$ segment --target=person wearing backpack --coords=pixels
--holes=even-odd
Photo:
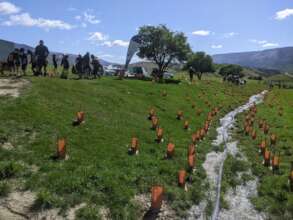
[[[20,51],[20,55],[21,69],[24,76],[26,75],[26,73],[28,62],[28,56],[25,52],[24,48],[21,48]]]
[[[40,40],[39,44],[35,49],[35,53],[37,64],[37,68],[38,74],[45,76],[47,75],[47,58],[49,54],[49,50],[48,49],[44,44],[43,40]],[[42,73],[42,68],[45,71],[43,72]]]
[[[61,61],[61,65],[63,68],[63,70],[60,76],[60,78],[65,79],[69,78],[68,77],[70,65],[68,59],[68,55],[64,55]]]
[[[58,63],[58,57],[57,59],[56,54],[54,54],[52,55],[53,67],[53,73],[55,77],[57,75]]]
[[[8,75],[12,74],[16,73],[15,72],[14,55],[14,51],[10,53],[9,54],[7,58],[7,63],[10,74]]]

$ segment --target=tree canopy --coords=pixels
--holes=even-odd
[[[171,63],[180,63],[187,60],[188,55],[191,51],[190,46],[187,42],[187,37],[181,32],[174,32],[170,30],[164,25],[157,26],[144,26],[140,28],[138,35],[141,41],[141,45],[139,48],[138,57],[145,59],[145,58],[154,61],[158,66],[158,70],[159,78],[163,78],[163,74]]]
[[[242,73],[243,69],[242,67],[238,65],[230,64],[231,65],[226,65],[220,69],[219,74],[223,76],[223,77],[227,77],[231,75],[235,75],[241,78],[245,75]]]
[[[196,74],[199,80],[201,80],[203,73],[214,72],[213,60],[212,57],[204,52],[195,52],[197,53],[192,53],[189,57],[187,62],[185,65],[184,69],[189,71],[189,72],[191,76],[191,79],[193,74]]]

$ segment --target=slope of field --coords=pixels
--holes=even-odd
[[[267,78],[268,82],[270,80],[274,80],[276,81],[281,80],[279,81],[293,82],[293,76],[284,74],[277,74],[279,75],[275,75]]]
[[[257,131],[257,136],[256,140],[252,140],[250,136],[245,136],[242,131],[243,127],[244,115],[239,118],[239,127],[241,131],[235,135],[239,138],[241,147],[249,160],[246,164],[250,164],[253,175],[255,175],[259,178],[258,193],[257,197],[252,198],[252,201],[257,209],[268,213],[269,219],[293,219],[293,194],[290,188],[288,177],[291,169],[291,163],[293,160],[293,138],[292,134],[293,124],[293,91],[284,89],[274,89],[269,92],[263,104],[257,107],[257,112],[253,129]],[[260,143],[265,140],[267,149],[267,150],[271,152],[271,159],[269,168],[263,165],[263,156],[260,152]],[[279,171],[273,173],[271,166],[273,155],[278,156],[280,160]],[[259,127],[260,120],[265,120],[269,127],[269,131],[267,135]],[[272,144],[270,140],[272,134],[276,134],[277,138],[276,144]]]
[[[164,186],[164,203],[167,208],[167,215],[186,216],[186,210],[200,201],[206,188],[205,174],[201,165],[205,158],[206,153],[212,149],[210,142],[214,138],[218,118],[247,100],[250,95],[257,93],[263,89],[262,85],[251,82],[244,87],[238,87],[211,80],[205,80],[191,85],[184,83],[177,85],[157,84],[134,80],[116,80],[112,78],[107,78],[97,81],[91,81],[63,80],[51,78],[28,78],[31,82],[31,86],[24,91],[23,95],[18,98],[0,97],[0,196],[5,198],[15,191],[31,191],[37,195],[31,210],[36,211],[56,208],[60,215],[66,215],[66,210],[79,204],[85,204],[77,213],[77,219],[97,219],[102,215],[109,215],[114,219],[136,219],[142,216],[149,206],[149,194],[151,186],[159,184]],[[203,127],[208,113],[214,107],[222,106],[220,113],[216,116],[207,137],[197,146],[196,171],[190,174],[192,181],[187,191],[177,186],[177,176],[179,169],[187,169],[187,150],[191,140],[191,133]],[[164,130],[164,142],[159,144],[154,141],[156,137],[155,132],[150,129],[151,124],[147,119],[148,112],[151,107],[155,109],[159,118],[160,125]],[[65,137],[68,143],[68,160],[52,160],[56,150],[56,141],[58,137]],[[128,155],[127,151],[133,136],[139,137],[139,155],[133,156]],[[86,122],[78,127],[73,127],[71,123],[79,109],[85,112]],[[163,159],[165,154],[168,141],[175,142],[175,157],[170,160]],[[184,131],[183,126],[184,121],[175,120],[178,109],[184,111],[184,119],[189,121],[190,129]],[[143,203],[139,202],[134,198],[144,198]],[[199,115],[196,113],[200,108],[203,112]]]

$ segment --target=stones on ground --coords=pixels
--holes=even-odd
[[[142,194],[140,195],[136,195],[133,200],[136,204],[138,204],[141,209],[141,213],[145,214],[146,213],[150,210],[151,204],[151,195],[149,194]],[[167,202],[164,200],[163,200],[161,209],[160,210],[156,219],[159,220],[165,220],[176,219],[176,215],[175,211],[171,209]]]
[[[2,144],[0,142],[0,146],[2,149],[9,150],[13,150],[14,148],[14,147],[10,142],[6,142]]]
[[[22,79],[0,79],[0,96],[6,96],[19,97],[20,93],[20,90],[29,85],[29,81]]]
[[[39,220],[39,219],[46,220],[65,220],[63,219],[71,220],[75,220],[76,211],[82,208],[87,204],[84,203],[80,204],[68,210],[65,216],[61,216],[59,213],[60,209],[50,209],[42,210],[38,212],[33,211],[33,207],[36,199],[36,194],[30,191],[25,191],[23,192],[17,191],[11,193],[5,198],[0,199],[0,219],[7,220],[24,220],[28,219]]]
[[[234,219],[236,219],[232,217],[238,216],[231,212],[239,213],[239,216],[249,217],[246,219],[262,219],[260,214],[257,216],[257,212],[252,205],[246,193],[240,194],[239,201],[244,203],[240,205],[235,205],[233,210],[227,215],[223,218],[219,215],[220,209],[220,203],[221,181],[222,171],[223,167],[223,163],[226,158],[227,154],[229,153],[235,156],[238,153],[237,142],[230,142],[231,136],[230,132],[234,125],[236,115],[248,109],[253,105],[262,102],[263,98],[267,91],[265,91],[260,94],[253,96],[249,99],[248,103],[237,108],[229,113],[223,118],[220,120],[221,126],[217,129],[218,135],[216,139],[214,140],[213,145],[219,146],[224,143],[226,146],[224,152],[211,152],[206,155],[206,159],[203,166],[207,174],[208,179],[211,185],[210,191],[206,192],[206,197],[209,193],[209,198],[214,202],[213,219]],[[208,204],[203,201],[198,206],[194,206],[190,209],[189,214],[190,218],[200,219],[204,219],[204,216],[197,211],[203,211]]]
[[[99,213],[100,215],[102,220],[106,220],[110,219],[110,209],[108,208],[102,207],[99,209]]]

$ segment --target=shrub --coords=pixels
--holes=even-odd
[[[0,197],[4,197],[7,196],[10,191],[10,187],[8,183],[5,181],[0,181]]]
[[[11,178],[16,176],[22,172],[23,170],[23,166],[18,163],[12,162],[0,162],[0,180]]]
[[[94,206],[88,206],[84,207],[78,210],[76,215],[76,219],[79,220],[98,220],[102,219],[102,218],[99,211],[98,207]]]
[[[62,206],[62,201],[55,195],[48,191],[44,190],[42,191],[41,191],[37,194],[37,198],[33,207],[33,209],[37,210],[44,209],[49,209],[54,207],[58,207]]]

